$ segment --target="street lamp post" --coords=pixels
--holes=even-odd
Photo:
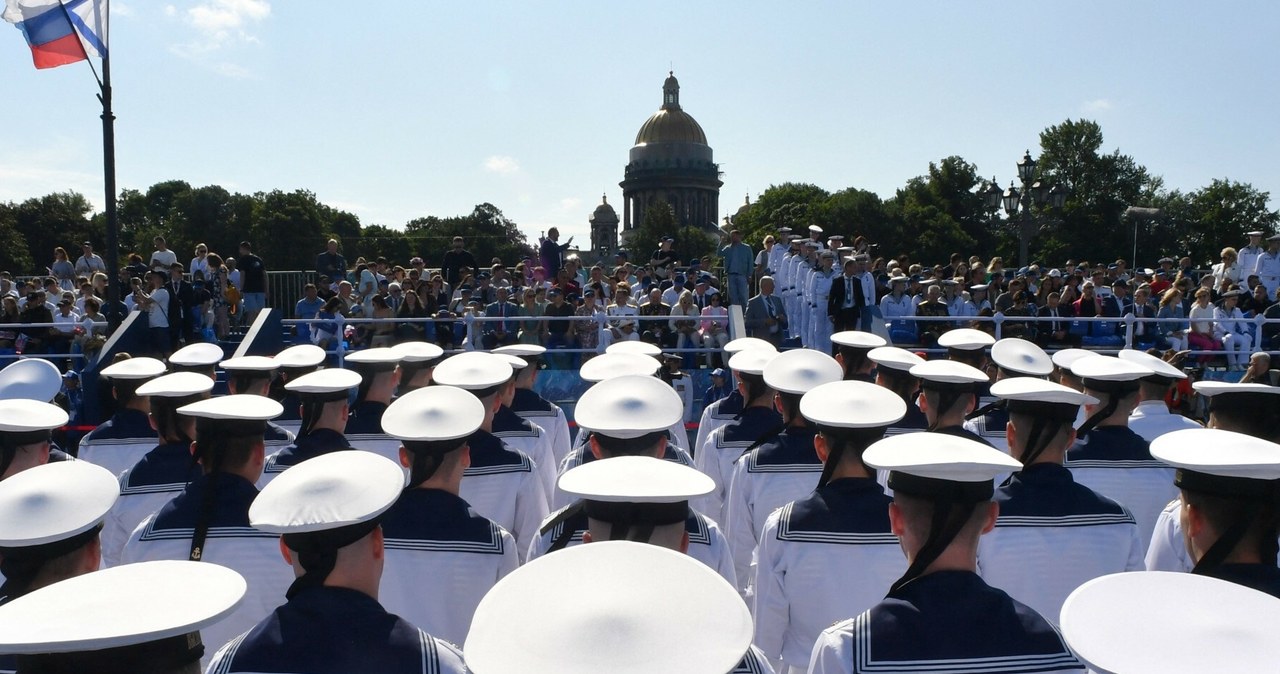
[[[995,178],[978,192],[989,210],[994,210],[1002,206],[1009,218],[1018,220],[1019,266],[1029,265],[1029,243],[1042,221],[1031,211],[1033,206],[1043,207],[1047,205],[1055,210],[1061,209],[1065,202],[1068,190],[1060,184],[1050,185],[1035,179],[1036,162],[1027,150],[1016,165],[1019,181],[1023,184],[1020,191],[1011,180],[1009,189],[1001,191]]]

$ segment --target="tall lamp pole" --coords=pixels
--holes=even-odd
[[[1056,211],[1064,206],[1068,190],[1060,184],[1050,185],[1036,179],[1037,161],[1030,156],[1029,149],[1016,164],[1019,181],[1023,184],[1020,191],[1011,180],[1009,188],[1001,191],[995,178],[978,192],[988,209],[994,210],[1002,206],[1009,218],[1018,220],[1019,266],[1029,265],[1029,243],[1042,221],[1033,212],[1032,208],[1048,206]]]

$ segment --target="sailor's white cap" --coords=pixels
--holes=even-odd
[[[557,483],[560,490],[570,496],[595,501],[622,503],[679,503],[708,494],[716,488],[713,480],[699,471],[676,462],[652,457],[636,456],[619,456],[603,460],[592,461],[573,468],[561,475]]]
[[[629,439],[668,429],[683,419],[683,403],[674,389],[657,378],[641,375],[625,375],[595,384],[582,395],[575,408],[575,418],[580,428],[614,438]]]
[[[808,420],[820,426],[839,428],[868,428],[888,426],[901,420],[907,412],[906,403],[896,394],[886,388],[862,381],[849,380],[822,384],[805,393],[800,402],[800,412]]]
[[[388,347],[374,347],[348,353],[344,357],[344,362],[352,363],[358,366],[367,366],[373,369],[383,369],[392,370],[403,358],[398,350]]]
[[[260,356],[241,356],[220,361],[219,366],[226,371],[235,371],[269,373],[279,369],[280,365],[276,358]]]
[[[285,389],[296,394],[307,395],[331,395],[348,391],[357,387],[361,384],[362,378],[360,374],[353,371],[341,368],[327,368],[306,374],[285,384]]]
[[[908,371],[913,367],[927,361],[918,355],[903,348],[892,346],[883,346],[871,350],[867,357],[881,367],[895,370]]]
[[[623,541],[609,541],[577,546],[535,559],[500,580],[478,605],[464,648],[469,668],[477,674],[602,674],[648,674],[652,672],[680,672],[684,674],[722,674],[733,669],[750,647],[753,627],[750,614],[736,590],[710,568],[687,555],[653,545]]]
[[[847,330],[835,333],[831,337],[831,341],[835,344],[854,348],[871,349],[887,346],[888,342],[883,338],[873,333],[855,330]]]
[[[302,344],[289,347],[278,353],[275,358],[281,368],[300,368],[317,366],[324,362],[326,354],[322,348],[311,344]]]
[[[250,525],[262,531],[279,534],[298,534],[319,532],[371,521],[393,506],[404,486],[405,476],[401,467],[394,462],[373,452],[359,451],[341,451],[318,456],[295,465],[272,480],[254,500],[249,509]]]
[[[956,328],[943,333],[937,340],[937,345],[945,348],[969,351],[980,350],[994,345],[995,341],[994,337],[982,331],[971,328]]]
[[[1012,377],[995,382],[990,389],[991,394],[1004,400],[1013,401],[1070,405],[1079,406],[1099,403],[1097,398],[1056,383],[1034,377]]]
[[[1113,574],[1090,580],[1073,591],[1066,599],[1059,614],[1062,632],[1073,653],[1092,670],[1101,674],[1233,672],[1271,672],[1280,660],[1280,640],[1275,639],[1275,626],[1280,624],[1280,601],[1268,594],[1231,582],[1197,574],[1149,571]]]
[[[635,354],[611,354],[605,353],[592,358],[583,363],[579,371],[579,376],[585,381],[595,383],[602,382],[614,377],[634,375],[649,376],[655,375],[661,367],[661,362],[650,356]]]
[[[211,398],[194,402],[177,409],[179,414],[205,419],[229,421],[267,421],[283,414],[283,408],[279,402],[263,396],[248,394],[236,394]]]
[[[843,370],[835,359],[819,351],[811,349],[796,349],[781,353],[768,364],[763,372],[764,380],[769,387],[782,393],[802,395],[822,384],[842,380]]]
[[[873,468],[897,472],[919,477],[956,482],[976,483],[991,482],[997,477],[1022,469],[1022,464],[1006,454],[988,445],[962,437],[938,433],[911,433],[887,437],[871,445],[863,454],[863,462]]]
[[[1123,349],[1116,354],[1118,358],[1140,365],[1152,370],[1153,374],[1165,378],[1178,380],[1187,379],[1186,373],[1160,358],[1151,355],[1143,351],[1132,349]]]
[[[0,433],[25,433],[51,430],[66,425],[69,420],[68,413],[59,406],[43,401],[23,399],[13,399],[11,400],[0,400]]]
[[[523,358],[538,357],[544,355],[547,350],[543,345],[519,343],[497,347],[491,353],[502,354],[507,354]]]
[[[100,375],[109,379],[134,380],[149,379],[163,374],[166,370],[166,366],[162,361],[148,357],[136,357],[123,360],[113,364],[101,370]]]
[[[473,391],[489,389],[508,382],[512,378],[513,369],[509,362],[501,356],[485,352],[466,352],[457,354],[446,359],[434,368],[432,378],[438,384],[453,386]]]
[[[169,364],[178,367],[207,367],[215,365],[224,359],[225,355],[222,347],[216,344],[205,342],[196,342],[184,346],[173,352],[168,359]]]
[[[1258,383],[1236,383],[1221,381],[1203,380],[1192,383],[1193,390],[1200,395],[1210,399],[1218,395],[1243,394],[1280,395],[1280,388]]]
[[[982,371],[966,364],[948,360],[929,360],[911,368],[910,374],[928,383],[947,385],[974,385],[989,382],[989,377]]]
[[[643,355],[655,357],[660,356],[662,352],[661,348],[656,345],[647,342],[641,341],[624,340],[615,342],[606,347],[605,352],[610,354],[617,353],[627,353]]]
[[[764,370],[771,361],[779,356],[778,352],[771,349],[764,349],[756,348],[737,352],[730,357],[727,364],[731,370],[742,373],[756,375],[762,375]]]
[[[1061,369],[1069,371],[1073,363],[1082,358],[1095,355],[1095,352],[1078,348],[1067,348],[1055,352],[1051,357],[1053,364]]]
[[[1183,429],[1163,434],[1151,442],[1150,451],[1153,457],[1176,468],[1219,477],[1274,481],[1280,479],[1280,445],[1245,434],[1225,430],[1204,428],[1200,429]]]
[[[485,410],[484,404],[469,391],[452,386],[438,385],[415,390],[399,397],[389,405],[383,414],[381,421],[383,431],[391,437],[408,441],[445,441],[469,436],[483,425]]]
[[[744,350],[759,348],[772,350],[776,351],[776,347],[768,341],[759,338],[751,337],[739,337],[726,343],[723,349],[726,353],[734,354]]]
[[[38,466],[18,473],[0,483],[0,511],[6,514],[0,520],[0,548],[17,548],[37,546],[66,540],[92,529],[103,521],[119,495],[120,485],[117,478],[106,469],[84,461],[61,461]]]
[[[13,362],[0,371],[0,400],[9,399],[24,399],[50,402],[62,389],[62,376],[58,368],[49,361],[41,358],[29,358]]]
[[[1109,356],[1099,355],[1092,355],[1088,357],[1079,359],[1072,363],[1070,368],[1073,374],[1082,379],[1104,382],[1132,382],[1154,374],[1151,368],[1131,361]]]
[[[1011,372],[1036,377],[1047,376],[1052,373],[1054,365],[1049,355],[1037,345],[1027,340],[1016,338],[1005,338],[996,342],[991,349],[991,358],[1001,369]]]
[[[412,341],[402,343],[391,347],[399,355],[402,362],[412,363],[433,361],[443,356],[443,349],[435,344],[423,341]]]
[[[187,397],[210,392],[215,382],[206,375],[193,372],[175,372],[158,377],[145,383],[137,389],[137,395],[156,397],[178,398]]]

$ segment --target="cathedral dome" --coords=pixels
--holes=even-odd
[[[658,143],[687,143],[707,145],[707,138],[702,128],[693,117],[681,109],[679,102],[679,84],[673,74],[669,74],[663,85],[664,99],[662,107],[645,121],[636,136],[635,145],[640,146]]]

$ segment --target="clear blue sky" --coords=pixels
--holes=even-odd
[[[1276,37],[1280,4],[1259,2],[678,2],[339,2],[332,0],[113,1],[112,62],[116,101],[119,185],[139,189],[169,178],[245,191],[304,188],[369,223],[399,227],[416,215],[459,215],[488,200],[518,222],[531,238],[552,224],[586,242],[588,216],[603,194],[620,204],[619,182],[637,128],[659,105],[667,66],[674,64],[684,106],[702,124],[725,175],[720,210],[731,213],[747,194],[787,180],[810,181],[832,190],[855,186],[887,195],[940,158],[957,153],[1006,185],[1024,148],[1036,148],[1040,130],[1068,118],[1091,118],[1102,124],[1108,150],[1119,148],[1184,192],[1225,176],[1274,193],[1280,190]],[[100,130],[93,78],[83,64],[36,72],[19,31],[0,24],[0,119],[7,134],[0,146],[0,201],[74,188],[102,205]]]

